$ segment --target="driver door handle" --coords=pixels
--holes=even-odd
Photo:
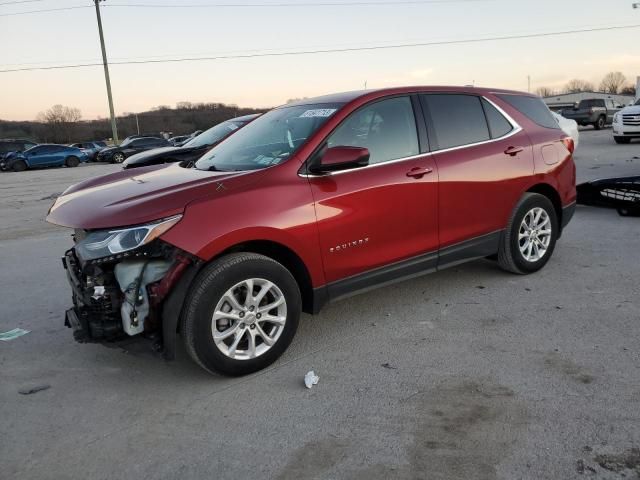
[[[516,156],[516,155],[524,150],[524,147],[520,146],[514,147],[515,146],[510,146],[503,152],[506,154],[512,156]]]
[[[409,177],[416,178],[421,178],[425,175],[433,172],[432,168],[426,167],[415,167],[405,174]]]

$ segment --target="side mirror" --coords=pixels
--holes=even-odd
[[[370,153],[368,148],[348,146],[337,146],[335,147],[327,148],[316,163],[310,170],[314,173],[326,173],[365,166],[369,164]]]

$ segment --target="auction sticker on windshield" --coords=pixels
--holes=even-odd
[[[328,117],[332,115],[337,109],[309,109],[311,110],[307,110],[300,115],[300,118],[323,117]]]

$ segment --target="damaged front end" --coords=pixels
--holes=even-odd
[[[640,216],[640,176],[628,176],[595,180],[577,185],[577,204],[610,208],[615,208],[621,216]]]
[[[180,220],[180,215],[145,225],[122,229],[94,231],[76,230],[73,236],[75,244],[62,259],[72,291],[73,305],[65,314],[65,325],[73,329],[75,339],[82,343],[101,343],[109,345],[128,343],[132,338],[149,340],[156,351],[163,350],[165,339],[173,343],[176,338],[164,339],[171,329],[163,331],[163,309],[166,298],[187,269],[196,262],[191,256],[175,247],[162,241],[157,238]],[[175,336],[176,318],[171,320]]]

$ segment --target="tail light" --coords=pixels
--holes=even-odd
[[[564,137],[563,139],[562,137],[562,142],[567,149],[572,155],[574,152],[575,148],[575,144],[573,138],[569,137]]]

